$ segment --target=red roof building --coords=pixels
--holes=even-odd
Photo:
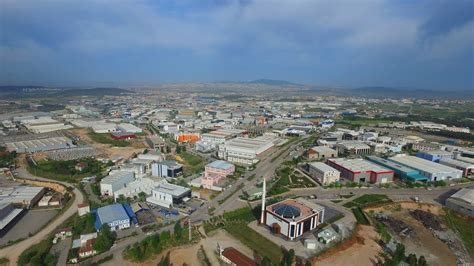
[[[231,265],[236,266],[257,266],[258,264],[253,260],[242,253],[236,249],[231,247],[230,247],[223,250],[221,250],[220,255],[221,259],[225,262]]]
[[[127,140],[136,138],[136,135],[134,133],[124,132],[113,132],[112,134],[111,132],[111,137],[116,140]]]

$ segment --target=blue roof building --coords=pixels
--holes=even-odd
[[[207,166],[219,169],[226,170],[234,167],[234,165],[226,161],[222,160],[217,160],[208,164]]]
[[[109,205],[96,209],[94,212],[96,216],[95,226],[97,231],[99,231],[103,224],[109,224],[111,231],[122,230],[130,227],[130,224],[132,220],[137,224],[137,219],[133,211],[130,206],[131,205],[125,204],[121,204],[117,203],[115,204]]]
[[[436,150],[434,151],[418,152],[416,155],[417,157],[434,162],[438,162],[442,159],[454,159],[454,154],[451,152],[440,150]]]

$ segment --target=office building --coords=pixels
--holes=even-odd
[[[191,198],[191,190],[188,188],[172,184],[166,183],[162,183],[152,190],[152,195],[146,199],[147,203],[152,204],[171,209],[174,204],[180,204],[188,198]]]
[[[164,161],[156,162],[152,164],[152,176],[159,177],[165,177],[163,178],[171,177],[173,178],[178,176],[182,174],[183,170],[183,165],[182,165],[175,161],[170,160],[166,160]]]

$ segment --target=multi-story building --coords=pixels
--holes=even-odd
[[[348,156],[358,156],[367,155],[371,154],[371,147],[366,144],[360,141],[342,141],[344,142],[340,142],[336,145],[337,149],[339,155]]]
[[[176,177],[182,174],[183,170],[183,165],[175,161],[171,160],[167,160],[158,162],[152,164],[152,176],[161,177]]]
[[[229,175],[233,174],[235,171],[235,166],[232,164],[225,161],[219,160],[218,160],[206,165],[204,175],[201,179],[201,185],[203,188],[210,189],[215,185],[221,181],[223,179]]]
[[[158,186],[152,190],[152,195],[145,200],[149,203],[171,209],[174,204],[178,204],[182,203],[185,198],[191,198],[191,190],[188,188],[172,184],[167,183],[163,183]]]
[[[223,159],[234,163],[246,165],[251,165],[256,163],[259,161],[258,156],[262,154],[274,146],[275,137],[269,136],[262,136],[255,138],[237,138],[229,140],[224,143],[219,145],[218,156]]]
[[[309,160],[320,159],[334,158],[337,157],[337,151],[326,146],[316,146],[311,148],[307,151],[306,155]]]

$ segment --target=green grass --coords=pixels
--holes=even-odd
[[[348,208],[358,207],[359,205],[351,201],[349,202],[348,202],[342,205],[345,207]]]
[[[184,162],[184,175],[186,176],[198,173],[204,170],[204,160],[199,156],[183,151],[178,154],[182,159]]]
[[[227,212],[223,214],[223,218],[228,221],[241,221],[250,222],[256,219],[255,215],[252,210],[248,207],[242,207],[244,208],[240,208],[233,211]]]
[[[444,221],[445,221],[448,227],[458,232],[463,242],[471,256],[474,257],[474,219],[472,218],[464,217],[458,214],[454,211],[446,208],[445,210],[446,214],[444,217]]]
[[[34,175],[47,178],[61,181],[72,182],[76,182],[87,176],[95,175],[99,175],[105,166],[105,165],[98,161],[94,159],[90,158],[85,158],[78,160],[61,161],[49,160],[42,160],[37,162],[36,165],[29,161],[28,160],[28,165],[27,170]],[[79,162],[84,162],[88,164],[88,167],[82,171],[77,171],[74,166]]]
[[[353,200],[353,202],[362,206],[366,206],[376,204],[388,202],[392,202],[393,201],[389,199],[388,196],[380,194],[367,194],[362,196],[361,196]]]
[[[245,245],[254,251],[262,257],[267,257],[271,260],[273,265],[279,265],[282,256],[282,252],[280,248],[274,243],[261,235],[252,229],[246,224],[242,222],[243,223],[233,223],[229,224],[224,227],[227,232],[240,241]]]
[[[360,207],[356,207],[351,209],[356,219],[358,224],[366,225],[370,225],[370,223],[368,219]]]
[[[109,133],[96,133],[91,131],[91,132],[88,133],[89,137],[95,142],[103,144],[109,144],[113,146],[120,147],[126,147],[130,145],[130,142],[123,140],[116,140],[111,137]]]

